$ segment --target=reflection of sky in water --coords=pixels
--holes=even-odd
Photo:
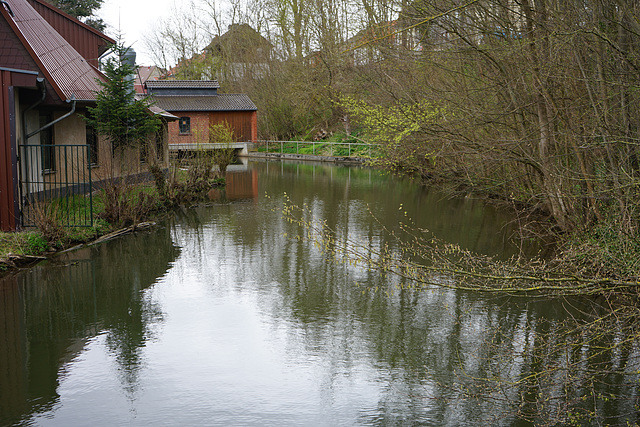
[[[258,176],[258,196],[180,212],[170,225],[114,241],[84,252],[58,266],[39,267],[19,280],[24,311],[21,318],[28,339],[21,344],[26,354],[14,367],[28,371],[29,380],[12,380],[21,393],[23,409],[0,420],[15,420],[22,415],[36,425],[373,425],[466,425],[490,420],[511,408],[499,393],[484,401],[462,398],[458,387],[467,377],[497,375],[511,383],[530,370],[532,360],[523,352],[536,346],[539,318],[561,319],[564,315],[555,304],[474,295],[433,288],[417,291],[406,286],[392,287],[375,273],[328,261],[308,242],[282,237],[295,235],[296,229],[282,218],[279,209],[283,191],[295,201],[307,201],[314,215],[328,220],[341,233],[378,243],[382,238],[377,223],[361,211],[370,205],[381,221],[397,221],[398,201],[402,199],[408,211],[425,213],[425,194],[417,195],[365,170],[289,167],[258,164],[258,174],[245,181],[253,187]],[[490,240],[476,236],[501,235],[504,219],[485,220],[476,211],[467,209],[470,219],[481,223],[472,240],[489,248]],[[510,426],[514,419],[505,416],[493,424]],[[517,388],[503,391],[510,398],[518,399]],[[471,226],[450,227],[466,232]],[[390,199],[388,209],[379,201]],[[48,404],[37,408],[38,399]],[[423,200],[412,205],[405,200]]]

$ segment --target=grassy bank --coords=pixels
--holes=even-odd
[[[77,245],[95,241],[102,237],[125,229],[134,230],[138,224],[159,217],[177,206],[191,204],[205,199],[212,188],[223,186],[225,181],[223,177],[211,175],[211,160],[198,157],[182,168],[174,167],[168,175],[159,170],[150,169],[155,181],[143,183],[129,183],[125,181],[115,180],[93,193],[93,225],[77,226],[72,219],[84,217],[89,199],[86,194],[51,200],[31,207],[35,225],[16,232],[0,232],[0,273],[34,264],[57,252]]]

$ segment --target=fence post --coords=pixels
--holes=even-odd
[[[92,197],[93,193],[92,182],[91,149],[91,145],[86,144],[87,150],[87,155],[86,160],[88,173],[89,187],[89,210],[90,225],[92,228],[94,224],[93,219],[93,201]]]

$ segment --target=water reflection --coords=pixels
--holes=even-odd
[[[619,385],[593,384],[598,392],[625,390],[630,397],[626,402],[600,403],[600,410],[625,415],[624,421],[636,422],[638,349],[620,354],[602,353],[601,344],[616,337],[604,336],[577,347],[559,345],[563,322],[572,317],[587,321],[598,305],[591,301],[560,301],[544,301],[494,297],[434,288],[423,290],[360,268],[327,260],[310,242],[296,239],[297,227],[283,219],[280,210],[286,192],[295,203],[306,203],[315,217],[326,221],[341,235],[356,239],[372,248],[388,242],[378,223],[367,211],[367,206],[389,228],[398,222],[400,204],[424,227],[474,250],[505,256],[520,249],[509,243],[508,216],[472,200],[448,201],[436,194],[364,169],[301,164],[257,163],[240,172],[235,201],[227,196],[210,206],[180,211],[164,228],[115,241],[9,279],[1,288],[0,360],[9,367],[0,373],[0,424],[75,425],[315,425],[515,425],[517,413],[535,410],[548,421],[565,409],[564,402],[584,397],[592,385],[578,383],[569,391],[561,377],[583,365],[595,369],[616,365],[624,375],[608,380]],[[539,391],[558,397],[543,408],[533,406],[527,377],[536,372],[549,383]],[[474,378],[499,378],[498,387],[483,381],[478,389]]]
[[[123,389],[130,395],[135,394],[142,363],[140,350],[155,333],[157,325],[162,319],[162,311],[152,301],[145,297],[145,291],[164,274],[178,254],[177,248],[171,244],[169,230],[161,229],[150,233],[143,233],[93,248],[86,248],[58,258],[54,263],[38,266],[28,271],[0,279],[0,295],[3,308],[0,312],[0,406],[0,425],[12,424],[28,413],[37,414],[53,409],[59,402],[60,381],[67,371],[81,356],[88,342],[98,336],[103,336],[107,350],[116,362],[115,370]]]
[[[215,201],[230,201],[246,199],[255,199],[258,195],[258,175],[256,169],[249,169],[251,170],[238,171],[238,170],[226,172],[226,185],[223,187],[210,190],[208,194],[210,200]]]

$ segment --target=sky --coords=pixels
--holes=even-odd
[[[144,35],[153,31],[154,25],[158,20],[166,18],[169,14],[174,0],[106,0],[101,8],[97,11],[96,15],[104,20],[108,26],[105,32],[108,36],[116,37],[119,28],[123,36],[125,45],[133,47],[137,54],[137,65],[153,65],[150,55],[146,52],[146,48],[144,42]]]

